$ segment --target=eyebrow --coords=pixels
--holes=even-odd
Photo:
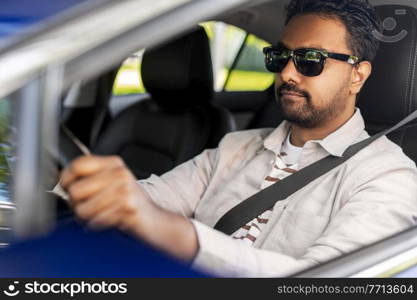
[[[319,47],[321,46],[316,46],[313,45],[309,46],[299,47],[293,50],[302,49],[315,49],[327,52],[330,52],[326,49]],[[281,41],[280,41],[276,44],[284,46],[286,48],[291,50],[286,44]]]

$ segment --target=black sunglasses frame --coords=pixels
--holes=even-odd
[[[352,65],[356,65],[360,62],[358,56],[336,53],[332,53],[321,49],[309,48],[301,48],[294,50],[287,49],[285,46],[277,44],[279,46],[271,46],[263,48],[263,52],[265,55],[265,65],[268,71],[275,73],[280,73],[288,63],[289,59],[292,59],[298,72],[307,77],[314,77],[319,75],[322,73],[326,59],[330,58],[345,62]],[[282,53],[284,50],[285,54],[281,59],[274,58],[273,54],[278,52]],[[314,67],[314,69],[307,70],[308,64]],[[311,57],[306,59],[306,54],[310,53]],[[314,64],[318,64],[318,66],[314,66]],[[281,62],[277,63],[279,59]]]

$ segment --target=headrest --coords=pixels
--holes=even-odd
[[[399,5],[384,5],[376,7],[376,9],[383,22],[383,33],[376,34],[381,42],[379,51],[373,65],[372,73],[360,94],[358,100],[358,104],[366,122],[368,131],[380,131],[398,122],[413,111],[417,109],[417,10],[413,8]]]
[[[212,98],[213,90],[213,77],[209,41],[207,35],[202,27],[198,27],[197,29],[168,43],[157,48],[144,52],[142,63],[142,79],[145,87],[155,101],[161,106],[169,108],[182,108],[192,106],[205,104]]]

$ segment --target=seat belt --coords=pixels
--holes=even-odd
[[[341,157],[332,156],[328,156],[271,185],[246,199],[231,209],[219,219],[214,228],[226,234],[230,235],[249,222],[260,215],[264,212],[272,207],[277,202],[285,199],[316,179],[343,163],[370,144],[379,138],[388,134],[394,131],[417,118],[417,110],[394,126],[386,130],[372,136],[362,141],[349,146],[344,152]]]

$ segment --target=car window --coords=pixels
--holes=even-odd
[[[231,68],[225,83],[224,88],[227,91],[261,91],[266,89],[274,82],[274,75],[265,69],[263,48],[269,45],[269,44],[253,35],[248,35],[236,60],[232,69]]]
[[[12,104],[13,104],[11,97],[6,97],[2,99],[0,97],[0,248],[4,248],[9,244],[11,237],[12,218],[14,211],[14,202],[12,198],[13,194],[14,194],[12,190],[13,182],[12,172],[14,168],[15,154],[14,148],[15,144],[12,141],[16,132],[13,125],[14,123]]]
[[[11,136],[11,104],[9,99],[5,98],[6,99],[0,99],[0,202],[10,201],[11,199],[10,187],[11,169],[10,165],[12,156],[11,151],[10,134]]]
[[[264,56],[262,52],[263,47],[270,45],[263,40],[251,34],[249,35],[243,30],[237,27],[221,22],[205,22],[200,24],[205,30],[209,39],[213,66],[214,86],[214,91],[257,91],[264,90],[272,84],[273,80],[273,75],[266,70],[264,66]],[[141,76],[141,65],[143,50],[133,54],[124,61],[117,74],[113,89],[113,94],[117,96],[133,94],[142,94],[146,92]]]
[[[124,61],[121,66],[117,74],[113,88],[113,94],[116,95],[142,94],[146,92],[146,90],[143,84],[140,71],[141,69],[142,56],[144,51],[142,50],[133,54]]]
[[[264,56],[262,51],[263,47],[270,45],[254,35],[248,33],[237,27],[220,22],[206,22],[201,24],[205,29],[210,40],[215,83],[214,87],[216,91],[226,90],[227,91],[255,91],[264,90],[272,84],[273,80],[273,75],[266,70],[264,66]]]
[[[213,67],[214,85],[214,89],[218,91],[222,90],[231,67],[246,37],[246,32],[240,28],[220,22],[205,22],[200,24],[205,30],[210,42],[211,54]]]

